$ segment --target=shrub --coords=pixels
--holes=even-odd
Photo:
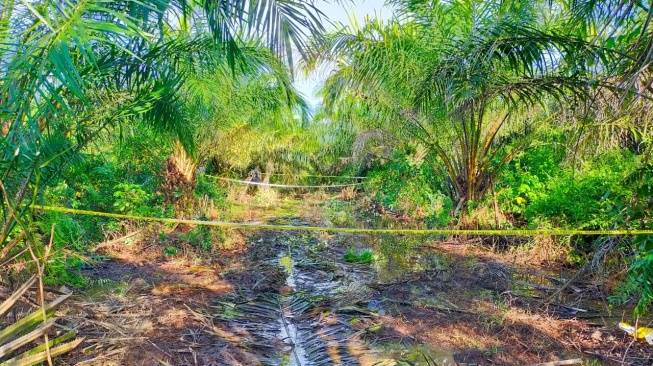
[[[57,180],[50,182],[40,195],[40,203],[95,211],[157,216],[171,216],[170,207],[163,204],[162,196],[157,191],[161,166],[161,162],[165,161],[166,149],[159,146],[145,130],[127,138],[124,144],[110,148],[99,146],[99,154],[89,154],[69,165],[62,171]],[[83,256],[91,254],[88,250],[93,243],[104,241],[106,232],[116,232],[120,234],[124,229],[124,222],[119,220],[93,216],[71,215],[54,212],[45,212],[38,220],[40,233],[49,233],[52,223],[56,223],[52,257],[47,267],[46,280],[49,284],[62,283],[81,286],[84,282],[78,270],[83,264]],[[145,153],[147,143],[157,147]]]
[[[225,237],[225,232],[221,229],[217,228],[213,228],[206,226],[201,225],[194,228],[190,231],[188,233],[180,235],[179,239],[201,250],[209,250],[213,248],[215,242],[224,241]]]
[[[205,196],[212,200],[216,205],[221,206],[225,206],[227,202],[227,191],[219,187],[215,180],[211,178],[201,174],[199,174],[196,179],[196,187],[194,193],[195,199],[203,199]]]
[[[353,249],[350,248],[343,256],[344,260],[349,263],[356,263],[367,264],[371,263],[375,261],[375,257],[373,253],[369,250],[365,250],[359,253],[358,253]]]
[[[257,205],[262,206],[267,208],[275,206],[278,204],[280,199],[277,191],[273,189],[265,187],[266,188],[261,188],[257,189],[254,198],[254,203]]]
[[[653,235],[636,235],[632,241],[631,251],[634,255],[628,276],[619,284],[615,295],[611,300],[618,302],[624,302],[636,295],[638,302],[635,311],[636,315],[648,312],[653,304],[653,254]],[[653,165],[646,164],[627,177],[626,182],[634,187],[634,196],[627,196],[613,206],[613,212],[620,226],[632,229],[650,229],[653,225]]]
[[[354,204],[347,201],[334,200],[332,201],[327,201],[324,205],[326,209],[326,215],[332,223],[333,225],[341,227],[355,227],[356,223],[356,218],[353,213],[354,208]]]
[[[434,173],[433,168],[422,161],[417,161],[409,155],[397,154],[391,162],[377,169],[370,174],[364,185],[365,189],[375,202],[388,209],[416,219],[423,219],[429,227],[439,227],[446,226],[450,220],[450,213],[453,205],[451,199],[444,194],[438,189],[441,181]]]
[[[150,197],[150,195],[139,186],[141,185],[126,183],[120,183],[114,187],[114,192],[113,196],[115,199],[113,205],[118,212],[129,214],[139,214],[144,215],[148,214],[149,208],[146,204]]]
[[[609,205],[616,200],[631,195],[632,191],[623,179],[636,168],[637,161],[632,154],[617,152],[604,154],[591,161],[586,161],[583,169],[576,170],[565,166],[549,145],[525,152],[512,163],[500,180],[499,200],[503,209],[522,219],[531,227],[567,227],[581,229],[596,229],[609,227],[614,222]]]

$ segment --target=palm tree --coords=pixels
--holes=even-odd
[[[222,60],[233,67],[242,56],[239,40],[244,37],[261,37],[265,46],[288,63],[292,62],[292,49],[303,50],[307,32],[320,32],[320,13],[309,1],[269,0],[230,0],[194,1],[141,0],[109,1],[42,0],[18,3],[14,0],[4,0],[0,13],[0,128],[3,138],[0,142],[0,180],[6,189],[3,199],[0,239],[1,255],[6,253],[21,240],[8,241],[17,225],[28,217],[26,203],[34,203],[45,184],[52,177],[102,131],[128,123],[143,121],[161,130],[174,131],[180,136],[188,136],[186,125],[187,117],[180,94],[191,64],[200,69]]]
[[[198,69],[188,66],[189,70],[179,93],[183,104],[190,136],[185,136],[191,143],[184,144],[177,134],[172,143],[172,151],[165,168],[165,192],[169,202],[176,202],[180,215],[191,200],[198,164],[229,162],[232,167],[243,169],[249,165],[256,154],[270,156],[274,150],[289,145],[284,139],[292,135],[292,129],[300,129],[307,117],[308,105],[293,87],[290,70],[272,53],[255,42],[239,47],[240,58],[232,68],[225,59]]]
[[[387,24],[373,20],[352,31],[345,27],[327,37],[327,41],[315,46],[313,64],[326,60],[337,63],[336,70],[327,83],[325,107],[335,116],[349,110],[366,109],[373,117],[375,124],[392,128],[410,139],[417,139],[430,149],[431,155],[437,157],[439,164],[434,164],[449,181],[452,198],[458,202],[456,213],[470,201],[482,198],[492,187],[501,168],[528,145],[529,132],[538,120],[544,120],[557,100],[568,102],[583,100],[591,89],[594,81],[605,73],[612,59],[600,48],[576,36],[564,32],[553,23],[540,24],[542,4],[507,1],[393,1],[398,16]],[[510,130],[521,131],[509,146],[498,138]]]
[[[224,60],[231,65],[242,59],[238,41],[242,34],[262,36],[272,51],[291,64],[292,47],[302,49],[306,31],[320,30],[318,12],[306,2],[279,0],[212,0],[204,1],[132,0],[116,1],[94,0],[46,0],[26,1],[4,0],[0,5],[0,135],[0,198],[3,202],[0,229],[0,258],[12,257],[21,259],[26,246],[33,257],[37,272],[42,275],[41,258],[46,258],[50,247],[43,247],[37,226],[33,225],[28,204],[34,203],[49,180],[103,131],[136,122],[144,122],[161,130],[174,131],[181,137],[185,136],[187,118],[180,94],[189,64],[199,68]],[[52,343],[65,341],[62,336],[50,343],[45,334],[46,355],[28,364],[46,361],[52,365],[52,356],[76,347],[79,340],[51,349]],[[42,302],[44,323],[46,319],[45,306]],[[21,287],[26,290],[33,281]]]
[[[634,0],[621,1],[613,0],[602,1],[584,0],[574,0],[560,4],[569,15],[566,26],[573,29],[580,35],[591,41],[604,47],[619,52],[624,56],[619,66],[618,82],[615,86],[624,100],[632,100],[633,95],[638,96],[644,96],[648,98],[653,90],[653,74],[651,70],[651,61],[653,61],[653,38],[651,20],[653,13],[653,7],[645,2]]]
[[[588,130],[599,130],[600,134],[580,133],[576,140],[576,144],[579,148],[589,144],[597,145],[617,142],[621,145],[625,145],[636,153],[642,156],[641,166],[626,179],[627,183],[635,188],[635,195],[624,200],[622,209],[616,217],[615,221],[624,226],[635,228],[651,227],[651,202],[653,198],[653,190],[651,189],[653,145],[651,137],[651,99],[653,91],[653,74],[651,66],[653,59],[653,35],[651,21],[653,14],[653,8],[650,3],[632,0],[622,1],[601,1],[575,0],[568,3],[567,11],[573,16],[567,26],[575,29],[596,44],[626,55],[619,64],[614,87],[617,97],[606,101],[602,99],[597,103],[605,103],[609,106],[607,114],[614,117],[593,125],[582,124],[580,130],[584,132]],[[632,238],[628,245],[634,249],[635,255],[627,277],[620,286],[619,295],[626,299],[633,295],[639,299],[634,314],[638,315],[650,311],[653,304],[653,291],[650,285],[653,279],[653,236],[640,235]]]

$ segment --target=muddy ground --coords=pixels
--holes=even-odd
[[[636,342],[615,327],[622,318],[630,320],[630,309],[618,309],[608,303],[606,286],[583,277],[557,294],[557,290],[574,274],[540,254],[537,258],[529,251],[492,250],[478,239],[314,234],[299,232],[226,231],[230,246],[203,250],[179,242],[179,236],[193,228],[179,227],[163,236],[144,232],[139,239],[105,245],[97,252],[105,259],[83,269],[81,274],[89,279],[89,288],[75,290],[75,294],[59,312],[60,322],[86,339],[76,351],[55,362],[59,364],[107,365],[525,365],[582,358],[586,365],[613,364],[652,365],[653,346]],[[266,213],[266,222],[299,225],[333,224],[320,203],[279,218]],[[164,249],[173,246],[179,249],[174,254]]]

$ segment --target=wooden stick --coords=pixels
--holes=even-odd
[[[126,235],[122,237],[110,240],[104,242],[99,244],[92,249],[94,252],[101,248],[115,244],[142,233],[145,230],[141,229],[136,231],[135,231]]]

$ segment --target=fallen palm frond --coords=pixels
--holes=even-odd
[[[17,365],[24,366],[35,365],[46,361],[75,349],[84,339],[79,338],[67,343],[64,343],[76,336],[75,332],[69,332],[53,340],[34,347],[29,348],[29,344],[40,338],[44,338],[57,319],[53,317],[55,310],[72,294],[67,294],[59,297],[45,306],[14,322],[0,331],[0,361],[4,361],[0,365]],[[34,275],[0,305],[0,316],[10,310],[20,297],[26,293],[30,286],[37,282]],[[15,356],[8,359],[11,355]]]
[[[44,269],[53,245],[55,225],[52,225],[49,243],[45,247],[41,256],[37,256],[32,245],[37,242],[32,236],[28,234],[27,225],[19,219],[7,198],[6,189],[0,181],[0,188],[3,194],[8,213],[18,224],[23,230],[24,235],[18,237],[26,239],[26,246],[37,268],[36,274],[31,277],[0,305],[0,317],[8,312],[25,293],[38,281],[36,296],[40,305],[39,309],[20,319],[13,322],[0,331],[0,361],[2,366],[8,365],[25,366],[35,365],[46,361],[51,366],[53,358],[75,349],[84,339],[77,339],[68,343],[63,343],[75,337],[76,332],[70,332],[50,341],[48,337],[48,332],[56,320],[53,316],[56,310],[72,293],[64,294],[46,305],[43,281]],[[30,348],[29,344],[42,337],[44,340],[43,344]],[[10,360],[5,360],[13,356]]]
[[[37,279],[33,276],[28,280],[17,290],[6,300],[3,303],[0,307],[0,316],[5,314],[13,305],[29,288],[29,287],[33,285],[36,280]]]

